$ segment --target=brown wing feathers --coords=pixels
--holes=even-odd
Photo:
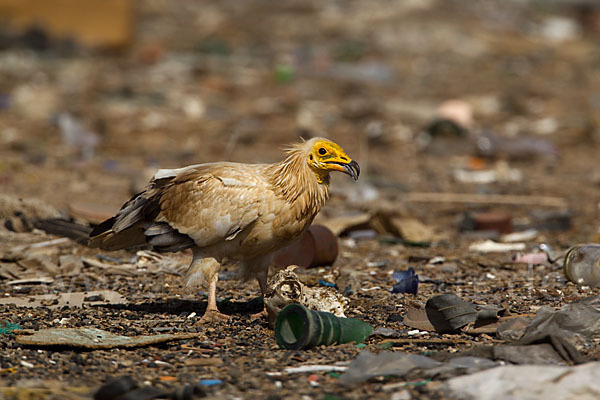
[[[159,251],[176,251],[191,247],[194,243],[188,236],[180,233],[165,222],[154,222],[160,211],[160,205],[161,191],[151,188],[132,197],[121,209],[117,215],[103,222],[94,228],[90,235],[90,246],[113,250],[121,249],[149,244]],[[163,188],[166,182],[152,183],[153,187]]]

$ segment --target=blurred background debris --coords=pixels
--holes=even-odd
[[[600,143],[600,6],[592,0],[493,0],[348,1],[344,2],[237,0],[171,2],[164,0],[0,0],[0,321],[30,329],[94,327],[126,337],[195,332],[200,336],[170,344],[119,351],[80,352],[27,348],[10,338],[0,343],[0,394],[55,393],[55,398],[86,397],[108,377],[129,374],[144,385],[170,394],[199,379],[219,383],[206,388],[207,396],[271,398],[345,396],[337,374],[365,347],[377,352],[386,347],[399,354],[459,353],[517,336],[537,313],[560,316],[577,308],[561,308],[600,294],[593,276],[593,257],[567,262],[567,276],[561,268],[564,252],[579,243],[600,243],[598,147]],[[340,175],[333,177],[331,197],[307,234],[275,259],[279,268],[298,263],[297,278],[315,293],[328,293],[343,306],[343,314],[395,332],[395,338],[371,337],[360,345],[326,346],[315,352],[279,351],[267,322],[249,317],[263,308],[255,282],[239,282],[228,265],[220,271],[219,308],[232,316],[231,322],[202,327],[197,321],[207,303],[203,291],[186,289],[180,277],[192,254],[158,254],[145,247],[132,252],[100,252],[85,246],[87,233],[143,188],[157,169],[224,160],[258,163],[279,161],[284,144],[321,135],[333,139],[360,163],[362,172],[357,185]],[[404,324],[408,313],[443,293],[455,293],[474,308],[493,303],[507,312],[500,318],[520,318],[506,329],[470,326],[450,336]],[[444,397],[435,391],[444,375],[425,375],[417,369],[402,377],[371,377],[355,391],[364,398]],[[332,370],[288,375],[284,369],[334,363]],[[598,359],[596,337],[576,346],[588,360]],[[505,363],[538,350],[503,349]]]

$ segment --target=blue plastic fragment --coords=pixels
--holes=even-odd
[[[201,380],[198,382],[202,385],[207,386],[219,385],[223,383],[222,380],[216,379],[203,379],[205,380]]]
[[[2,110],[10,108],[11,104],[11,100],[10,95],[4,93],[0,93],[0,110]]]
[[[417,295],[418,289],[419,277],[415,273],[413,268],[409,266],[408,270],[395,271],[392,276],[397,282],[392,288],[391,293],[401,293]]]
[[[321,285],[329,287],[337,288],[337,285],[334,283],[327,282],[322,280],[320,280],[317,282]]]
[[[117,170],[118,166],[118,165],[117,161],[113,160],[106,160],[103,164],[103,168],[108,171],[113,171]]]

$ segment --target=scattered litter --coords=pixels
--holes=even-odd
[[[519,340],[523,335],[525,328],[530,324],[532,319],[524,316],[517,316],[517,317],[504,321],[498,325],[497,331],[497,335],[500,339],[511,342],[515,342]]]
[[[97,133],[94,132],[83,127],[82,123],[70,114],[68,113],[62,113],[58,115],[57,123],[60,129],[62,139],[65,144],[77,150],[80,157],[85,160],[90,159],[94,154],[96,148],[100,142],[100,138]]]
[[[107,290],[99,290],[101,291],[78,292],[60,293],[44,295],[40,295],[11,297],[0,297],[0,304],[13,304],[17,306],[33,308],[37,307],[60,308],[65,306],[74,307],[81,307],[85,301],[91,305],[122,304],[126,303],[126,299],[122,295],[115,291]]]
[[[495,242],[491,240],[486,240],[471,244],[469,247],[469,251],[484,253],[489,253],[498,252],[500,253],[514,251],[520,251],[525,250],[526,246],[525,243],[501,243]]]
[[[284,372],[288,374],[301,373],[324,372],[345,372],[348,368],[347,366],[329,365],[303,365],[305,366],[285,368]]]
[[[424,308],[419,308],[415,306],[409,307],[403,322],[406,325],[421,331],[434,331],[442,333],[460,330],[474,334],[483,333],[494,333],[500,321],[500,316],[504,311],[502,308],[494,306],[475,306],[463,300],[453,293],[445,293],[447,294],[438,295],[431,297],[427,302]]]
[[[385,267],[388,263],[385,261],[370,261],[366,263],[366,265],[367,267],[372,268],[376,267],[377,268],[381,268]]]
[[[379,62],[372,61],[370,62],[363,62],[353,63],[345,62],[335,63],[325,70],[313,70],[304,72],[308,75],[332,79],[359,83],[363,83],[387,85],[395,81],[396,77],[394,69],[386,64]]]
[[[512,365],[502,366],[468,375],[450,379],[442,386],[450,398],[492,400],[512,399],[531,400],[544,399],[549,400],[576,399],[596,399],[600,390],[600,362],[593,362],[573,367],[529,365]]]
[[[131,337],[118,335],[95,328],[53,328],[49,329],[35,330],[24,329],[15,331],[17,343],[32,346],[64,346],[78,348],[95,349],[128,348],[144,346],[176,340],[193,338],[199,335],[195,333],[167,334],[135,336]]]
[[[556,44],[577,39],[581,34],[581,28],[576,19],[565,16],[559,16],[553,15],[545,18],[537,24],[537,29],[533,30],[541,38],[552,44]]]
[[[581,244],[572,247],[566,252],[564,260],[564,271],[566,278],[580,286],[596,287],[600,287],[600,244]]]
[[[439,235],[436,235],[432,228],[413,218],[392,218],[390,221],[391,227],[387,227],[388,232],[410,242],[433,242],[438,239]]]
[[[59,261],[59,265],[60,271],[62,276],[69,275],[75,276],[80,275],[83,267],[83,263],[81,257],[69,254],[65,255],[60,255],[58,259]]]
[[[538,237],[539,233],[536,229],[528,229],[524,231],[515,232],[506,234],[501,236],[500,240],[505,243],[522,242],[533,241]]]
[[[353,230],[362,229],[367,226],[372,217],[369,213],[362,213],[356,214],[336,217],[321,221],[322,225],[326,226],[328,228],[337,236],[341,236],[342,234]]]
[[[541,156],[553,159],[558,158],[559,152],[553,143],[545,139],[531,136],[521,135],[517,137],[511,138],[501,136],[490,133],[486,133],[479,136],[477,140],[477,155],[484,157],[498,158],[505,157],[512,160],[530,160]]]
[[[548,265],[550,264],[547,253],[542,252],[537,253],[533,253],[519,254],[513,256],[512,261],[516,263],[522,263],[530,265]]]
[[[402,377],[414,370],[422,370],[428,376],[436,376],[440,374],[456,375],[467,373],[473,373],[480,370],[494,367],[499,364],[484,358],[472,357],[458,357],[447,363],[440,362],[426,356],[396,352],[383,351],[378,354],[374,354],[367,350],[360,352],[357,358],[350,363],[345,373],[340,377],[339,382],[344,385],[359,384],[371,378],[379,376],[393,376]]]
[[[275,323],[275,337],[279,347],[294,350],[311,348],[320,345],[340,344],[354,342],[359,343],[365,340],[374,329],[365,322],[358,319],[338,317],[331,313],[310,310],[299,304],[289,304],[279,314]]]
[[[393,329],[385,327],[379,327],[370,334],[370,336],[380,336],[388,338],[397,338],[401,336],[400,332],[397,331]]]
[[[382,386],[382,390],[385,392],[395,391],[405,387],[410,386],[411,382],[404,382],[400,383],[396,383],[388,384]],[[410,392],[406,389],[396,392],[391,395],[390,400],[410,400],[413,398]],[[423,381],[428,383],[430,380]]]
[[[513,227],[512,216],[508,213],[501,211],[490,211],[488,212],[484,212],[472,214],[467,214],[461,225],[463,229],[469,229],[479,231],[493,231],[506,234],[513,231]]]
[[[451,119],[443,118],[436,118],[430,122],[425,131],[419,137],[419,142],[421,147],[433,154],[439,153],[443,149],[447,149],[450,147],[456,149],[458,143],[464,150],[464,141],[468,134],[467,128],[466,130],[465,127]]]
[[[89,257],[83,257],[82,260],[85,266],[93,267],[98,268],[104,271],[108,274],[120,275],[129,276],[136,276],[141,274],[141,270],[139,272],[136,264],[129,263],[117,264],[119,265],[105,263],[101,262]]]
[[[180,263],[176,260],[172,258],[156,252],[145,250],[140,250],[136,252],[135,261],[135,266],[138,272],[164,273],[176,275],[182,275],[177,271],[180,267]],[[133,261],[119,261],[119,263],[123,264],[125,268],[129,268],[128,263]]]
[[[325,286],[309,287],[302,282],[294,271],[298,266],[292,266],[280,271],[269,279],[267,290],[264,297],[264,302],[269,314],[269,321],[273,323],[282,309],[289,304],[298,303],[303,305],[312,310],[330,312],[339,317],[344,317],[344,310],[347,300],[338,291],[331,287]]]
[[[67,238],[57,238],[59,239],[54,239],[46,241],[30,244],[19,246],[13,249],[13,251],[20,252],[30,249],[35,249],[44,247],[53,246],[70,243],[70,240]]]
[[[523,334],[518,341],[523,342],[528,342],[542,336],[552,335],[569,339],[574,338],[591,339],[600,337],[600,296],[595,296],[568,304],[562,307],[558,310],[553,310],[548,307],[541,307],[533,320],[524,330]]]
[[[200,385],[209,386],[219,385],[223,383],[222,380],[216,379],[202,379],[204,380],[200,380],[199,383]]]
[[[534,210],[532,213],[533,224],[537,230],[560,231],[568,231],[572,226],[572,220],[573,214],[570,210]]]
[[[493,347],[493,355],[494,359],[501,360],[515,364],[557,365],[567,365],[567,362],[557,352],[552,344],[548,343],[538,343],[540,344],[520,345],[498,345]]]
[[[397,283],[393,285],[391,292],[394,293],[403,293],[416,295],[418,291],[419,276],[415,274],[413,267],[409,267],[408,270],[402,271],[396,271],[391,275],[396,281]]]
[[[560,260],[559,259],[563,257],[564,253],[559,253],[555,252],[551,246],[546,243],[542,243],[537,246],[540,251],[546,253],[548,260],[553,264]]]
[[[348,236],[352,239],[357,241],[364,240],[372,240],[377,238],[378,234],[376,230],[372,229],[362,229],[358,230],[353,230],[348,233]]]
[[[474,171],[462,169],[458,169],[454,170],[453,176],[456,181],[461,183],[478,184],[488,184],[496,182],[518,182],[522,181],[522,172],[519,170],[510,168],[506,166],[503,168],[498,167],[493,170],[480,170]]]
[[[216,357],[206,358],[202,357],[200,358],[192,358],[185,360],[184,364],[187,366],[218,366],[223,364],[223,360],[220,358]]]
[[[54,282],[54,278],[53,278],[46,276],[38,276],[40,277],[35,277],[19,279],[11,280],[6,282],[6,284],[11,285],[32,284],[49,284]]]
[[[3,322],[1,323],[0,324],[0,335],[5,334],[13,334],[15,330],[17,330],[22,329],[20,325],[12,323],[7,322]]]
[[[14,195],[4,193],[0,193],[0,219],[9,218],[18,215],[23,216],[31,220],[39,218],[53,218],[60,217],[61,213],[46,202],[42,200],[33,198],[21,198]],[[61,240],[63,238],[50,240]]]
[[[464,301],[454,294],[450,293],[432,297],[426,302],[425,310],[429,320],[438,332],[444,332],[458,330],[469,323],[474,322],[477,318],[477,311],[473,305]]]
[[[365,288],[361,288],[361,291],[366,292],[372,291],[374,290],[378,290],[383,289],[379,286],[372,286],[374,287]]]
[[[162,389],[155,388],[144,382],[144,386],[140,386],[134,379],[129,376],[121,376],[123,377],[113,378],[100,387],[93,396],[93,400],[111,400],[115,399],[148,400],[158,398],[167,398],[175,400],[191,400],[195,398],[207,397],[203,386],[210,386],[223,383],[222,381],[214,379],[201,380],[196,385],[188,384],[180,386],[169,392]],[[172,377],[161,377],[161,381],[170,381]]]
[[[460,99],[451,99],[443,102],[436,111],[438,118],[450,120],[468,129],[472,127],[473,123],[473,109],[472,105],[465,101]]]
[[[288,83],[293,80],[296,73],[294,66],[290,64],[278,64],[275,68],[275,74],[276,78],[279,83]]]

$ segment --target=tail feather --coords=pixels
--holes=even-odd
[[[100,248],[106,250],[116,250],[140,247],[146,245],[146,238],[144,234],[144,230],[142,226],[135,226],[126,230],[116,233],[111,229],[90,238],[88,242],[89,247]]]
[[[115,250],[141,246],[146,244],[146,239],[143,231],[152,224],[160,211],[159,196],[144,191],[134,196],[127,202],[123,206],[117,214],[103,222],[94,228],[90,234],[89,245],[92,247],[97,247],[108,250]]]

